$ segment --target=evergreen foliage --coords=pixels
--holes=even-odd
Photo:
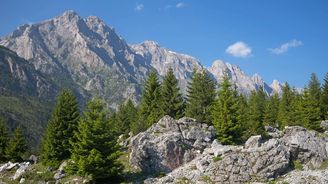
[[[72,162],[68,169],[69,173],[75,173],[81,176],[91,176],[93,180],[99,180],[110,179],[111,181],[118,176],[118,175],[122,170],[122,166],[117,160],[121,154],[119,151],[119,147],[117,143],[117,138],[111,128],[107,117],[105,112],[104,105],[99,99],[94,99],[88,103],[87,107],[78,123],[77,131],[74,133],[75,141],[71,141],[72,147],[72,157],[71,155]]]
[[[322,92],[320,102],[322,118],[328,120],[328,72],[325,76],[324,81],[322,88]]]
[[[63,90],[57,100],[57,103],[54,109],[51,117],[48,124],[45,136],[44,136],[42,144],[42,158],[45,163],[52,166],[57,166],[61,161],[70,157],[70,145],[69,141],[73,139],[73,133],[76,129],[79,116],[78,102],[72,92],[68,90]]]
[[[237,98],[235,98],[235,94],[229,81],[228,75],[225,75],[221,84],[220,83],[220,88],[218,93],[218,97],[215,101],[212,111],[212,116],[213,122],[212,122],[217,131],[218,138],[222,144],[235,144],[240,142],[240,136],[241,136],[240,132],[241,128],[238,119],[238,105]]]
[[[5,122],[1,117],[0,120],[0,162],[6,160],[6,156],[5,152],[8,142],[9,138],[8,136],[8,132]]]
[[[187,89],[187,102],[186,106],[185,115],[188,117],[194,118],[199,121],[209,123],[211,122],[211,108],[215,99],[216,95],[215,88],[215,83],[207,72],[204,69],[202,72],[198,72],[194,70],[191,82],[188,84]]]
[[[22,129],[19,127],[17,127],[14,132],[9,141],[5,151],[7,159],[13,162],[19,162],[23,160],[23,156],[24,156],[28,148],[23,135]]]
[[[110,123],[114,130],[116,135],[119,135],[124,134],[126,137],[131,130],[133,125],[138,119],[138,110],[135,106],[133,102],[129,99],[127,102],[120,105],[117,112],[116,113],[114,112],[110,117]]]
[[[294,118],[293,119],[294,114],[294,110],[295,110],[293,106],[294,106],[295,93],[291,88],[288,83],[285,83],[285,84],[282,89],[283,94],[282,95],[279,106],[278,113],[278,120],[279,128],[282,130],[285,126],[289,125],[293,122]]]
[[[133,133],[139,133],[140,131],[144,131],[148,128],[154,123],[158,121],[163,115],[164,114],[160,107],[161,99],[161,85],[158,79],[157,74],[155,71],[151,71],[144,85],[144,86],[141,103],[140,105],[139,118],[138,123],[137,121],[138,129],[133,131],[135,132]]]
[[[248,131],[249,136],[256,135],[264,135],[265,131],[263,123],[264,112],[264,108],[266,105],[266,95],[262,87],[257,92],[255,91],[252,92],[249,101],[249,105],[248,109],[249,109],[248,117],[249,133]]]
[[[170,68],[164,78],[162,86],[162,97],[161,108],[164,114],[172,117],[178,119],[176,118],[181,118],[184,114],[184,103],[180,89],[178,85],[178,81],[174,75],[172,68]]]
[[[269,97],[269,98],[265,106],[264,111],[263,121],[264,123],[273,127],[278,127],[278,116],[279,104],[280,100],[278,94],[277,95],[276,93]]]

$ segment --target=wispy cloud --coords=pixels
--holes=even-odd
[[[135,8],[135,11],[142,11],[144,9],[144,5],[142,4],[137,4]]]
[[[244,58],[250,56],[251,56],[252,52],[252,49],[245,43],[241,41],[240,41],[238,42],[237,42],[231,45],[226,49],[226,53],[227,53],[235,57],[240,57]]]
[[[181,3],[177,3],[175,7],[178,8],[182,8],[187,6],[187,4],[183,2],[179,2]]]
[[[268,49],[271,53],[279,55],[284,53],[288,51],[291,47],[292,48],[298,47],[303,45],[302,41],[300,41],[295,39],[290,41],[286,43],[285,43],[280,46],[276,48],[271,49],[273,48]]]

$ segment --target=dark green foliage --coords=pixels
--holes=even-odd
[[[212,113],[212,122],[217,131],[218,138],[222,144],[235,144],[240,142],[241,132],[240,133],[241,128],[238,119],[238,103],[231,85],[229,81],[228,75],[225,75],[219,89],[218,96],[213,106]]]
[[[321,108],[322,118],[328,120],[328,73],[327,73],[324,79],[324,83],[323,84],[321,97],[320,102]]]
[[[295,108],[293,107],[294,105],[295,93],[290,87],[288,83],[285,83],[282,90],[283,93],[280,101],[278,113],[278,120],[279,128],[282,130],[285,126],[290,125],[294,122],[294,114]]]
[[[178,85],[178,81],[175,77],[172,68],[170,68],[164,78],[162,86],[162,97],[161,108],[164,114],[170,116],[174,118],[180,118],[183,116],[184,112],[184,104],[183,100],[182,95],[180,92],[180,89]]]
[[[74,135],[75,137],[75,141],[71,141],[72,147],[72,154],[71,158],[73,162],[69,166],[68,171],[71,173],[75,173],[81,176],[91,176],[95,180],[101,180],[106,179],[110,180],[118,176],[118,175],[122,170],[122,165],[118,161],[119,155],[120,157],[119,147],[117,143],[117,138],[114,134],[111,128],[107,117],[105,112],[104,105],[99,99],[94,99],[88,103],[83,115],[79,121],[77,130]]]
[[[249,136],[256,135],[264,135],[265,133],[264,124],[263,126],[264,109],[266,105],[266,95],[263,89],[263,87],[256,92],[254,90],[251,94],[249,101],[249,105],[248,122],[249,128],[248,130]]]
[[[45,163],[50,165],[55,166],[61,162],[61,161],[70,157],[70,148],[71,146],[69,142],[73,137],[73,133],[76,129],[79,117],[79,113],[78,104],[76,99],[72,92],[68,90],[63,90],[57,100],[57,103],[54,109],[51,117],[49,121],[45,136],[44,136],[42,144],[42,158]]]
[[[115,131],[115,134],[118,135],[124,134],[126,136],[131,131],[131,127],[135,124],[138,119],[138,111],[133,102],[129,99],[126,103],[121,104],[117,112],[116,113],[114,112],[110,117],[110,121],[111,125]]]
[[[143,131],[150,127],[153,123],[157,122],[163,115],[164,114],[160,107],[161,97],[161,85],[158,80],[157,74],[155,71],[151,71],[146,82],[145,82],[140,106],[139,117],[137,124],[139,124],[139,130],[134,130],[134,133],[138,133],[139,131]]]
[[[3,119],[0,118],[0,162],[3,161],[5,161],[6,157],[5,156],[5,152],[8,142],[9,138],[8,135],[8,131],[5,123]]]
[[[315,101],[319,102],[320,101],[321,91],[320,83],[315,73],[312,73],[311,76],[308,86],[309,93]]]
[[[9,141],[5,151],[7,159],[13,162],[19,162],[23,160],[23,157],[26,152],[28,148],[26,144],[25,138],[24,138],[22,130],[20,127],[17,127],[14,132]]]
[[[187,102],[186,106],[185,115],[188,117],[194,118],[199,121],[209,123],[211,122],[211,116],[210,114],[212,105],[214,101],[216,96],[215,87],[215,83],[210,76],[206,71],[198,72],[194,70],[192,79],[187,88]]]
[[[278,127],[278,118],[279,102],[279,98],[278,94],[272,94],[274,95],[270,96],[265,106],[264,111],[263,121],[264,123],[273,127]]]

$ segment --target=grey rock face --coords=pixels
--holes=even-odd
[[[273,180],[281,176],[290,183],[324,183],[328,178],[324,175],[326,171],[315,171],[303,172],[295,171],[289,174],[285,175],[293,169],[292,164],[293,160],[300,160],[306,170],[312,167],[317,168],[321,165],[323,160],[327,159],[327,140],[313,131],[306,130],[305,128],[296,126],[292,127],[287,127],[283,133],[271,127],[266,127],[267,132],[277,135],[277,136],[265,141],[261,136],[253,136],[248,139],[244,146],[221,145],[216,139],[212,143],[207,145],[201,154],[197,154],[191,161],[183,164],[172,171],[162,178],[149,178],[144,183],[174,183],[186,180],[185,182],[202,183],[205,181],[215,183],[233,183],[264,182]],[[315,182],[309,182],[307,177],[313,177]],[[298,178],[293,181],[297,176]]]
[[[218,155],[223,160],[217,159],[214,154],[206,153],[200,155],[187,164],[176,169],[163,178],[146,180],[146,183],[173,183],[178,181],[182,178],[188,178],[189,180],[197,183],[203,181],[205,177],[210,181],[216,183],[243,183],[253,181],[266,181],[267,179],[274,178],[282,174],[288,170],[290,165],[290,156],[287,145],[286,147],[282,141],[272,139],[258,146],[248,148],[225,146],[220,147],[227,147],[227,151],[222,153],[222,155]]]
[[[293,158],[300,160],[304,165],[305,163],[308,167],[312,167],[316,168],[320,167],[321,163],[327,158],[328,139],[324,137],[320,136],[314,131],[310,131],[302,127],[294,126],[292,127],[286,127],[284,133],[283,139],[289,147],[292,154]]]
[[[19,178],[28,170],[31,165],[31,163],[29,162],[22,162],[24,163],[20,163],[19,166],[19,167],[16,171],[13,177],[13,180],[15,180]]]
[[[188,162],[194,158],[198,154],[202,152],[204,148],[210,145],[215,135],[214,128],[197,122],[193,119],[187,118],[183,118],[177,121],[168,116],[164,116],[161,120],[146,131],[137,135],[131,139],[131,146],[130,163],[134,166],[141,169],[146,172],[150,173],[169,172],[183,164]]]
[[[293,171],[284,176],[283,175],[282,181],[276,183],[278,184],[282,184],[288,182],[286,183],[293,184],[327,184],[328,182],[328,170],[314,170],[300,171],[294,170],[296,171]]]

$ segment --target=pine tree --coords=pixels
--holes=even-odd
[[[133,102],[129,99],[126,103],[121,104],[117,112],[112,114],[110,118],[111,126],[114,127],[115,133],[115,134],[119,135],[124,134],[126,137],[131,130],[131,128],[138,118],[138,111]]]
[[[314,99],[315,97],[310,94],[310,90],[307,88],[305,88],[302,95],[301,94],[301,98],[299,101],[297,110],[298,112],[298,120],[301,122],[298,124],[307,128],[315,130],[320,131],[322,130],[320,126],[320,121],[319,123],[320,117],[320,108],[316,99]]]
[[[322,89],[322,93],[320,101],[321,110],[322,118],[328,120],[328,73],[327,73],[324,79],[324,81]]]
[[[321,90],[320,83],[315,73],[312,73],[311,76],[308,86],[309,93],[316,102],[319,105],[321,93]]]
[[[288,83],[284,83],[286,84],[283,86],[282,92],[283,92],[279,106],[278,115],[278,121],[279,127],[281,130],[284,129],[285,126],[290,125],[293,123],[294,119],[293,120],[294,110],[294,105],[295,93],[290,87]]]
[[[0,162],[2,161],[6,161],[4,160],[6,159],[5,152],[8,142],[9,138],[8,136],[8,132],[5,122],[1,117],[0,120]]]
[[[71,147],[69,142],[73,137],[73,133],[76,129],[79,116],[78,104],[76,99],[72,93],[72,92],[68,90],[63,90],[57,100],[57,103],[54,109],[51,117],[48,124],[45,136],[44,136],[42,144],[42,158],[45,163],[52,166],[56,167],[61,161],[70,157],[70,149]]]
[[[264,135],[265,133],[264,124],[263,126],[264,109],[266,101],[266,95],[263,89],[264,88],[262,88],[257,91],[253,91],[250,96],[249,103],[248,123],[249,127],[249,131],[250,135],[248,136],[257,135]]]
[[[175,77],[172,68],[170,68],[164,78],[162,86],[162,99],[161,108],[164,113],[165,114],[170,116],[174,118],[180,118],[183,116],[184,112],[184,103],[180,89],[178,85],[178,81]]]
[[[210,114],[212,106],[216,96],[215,87],[215,83],[206,71],[204,69],[202,72],[198,72],[194,70],[192,79],[190,83],[188,84],[187,89],[187,102],[186,106],[185,115],[188,117],[194,118],[199,121],[209,123],[211,122],[211,116]]]
[[[235,144],[240,142],[240,125],[238,122],[238,116],[237,112],[238,106],[237,99],[231,85],[229,81],[228,75],[225,75],[219,89],[218,96],[213,106],[212,113],[213,124],[217,131],[218,138],[222,144]]]
[[[79,120],[77,130],[74,135],[75,137],[75,141],[71,141],[72,147],[72,154],[71,158],[73,162],[67,169],[70,173],[75,173],[81,176],[91,176],[95,180],[111,179],[116,178],[122,169],[122,165],[117,160],[121,153],[119,151],[119,147],[117,143],[117,139],[112,131],[105,112],[104,108],[104,104],[98,99],[94,99],[88,103],[87,107],[81,119]]]
[[[264,114],[263,121],[264,123],[273,127],[277,127],[278,119],[279,100],[279,97],[277,93],[275,93],[269,98],[264,109]]]
[[[19,127],[17,127],[14,132],[9,141],[5,151],[7,159],[8,159],[13,162],[18,162],[23,160],[23,158],[22,158],[26,152],[28,148],[21,128]]]
[[[138,130],[139,131],[143,131],[147,129],[148,128],[154,123],[158,121],[164,114],[161,109],[160,107],[161,97],[161,85],[159,81],[158,80],[157,74],[155,71],[151,71],[146,82],[145,82],[141,101],[139,115],[139,119],[137,124],[145,124],[138,127],[142,127],[146,129]],[[134,132],[137,133],[139,132]]]

